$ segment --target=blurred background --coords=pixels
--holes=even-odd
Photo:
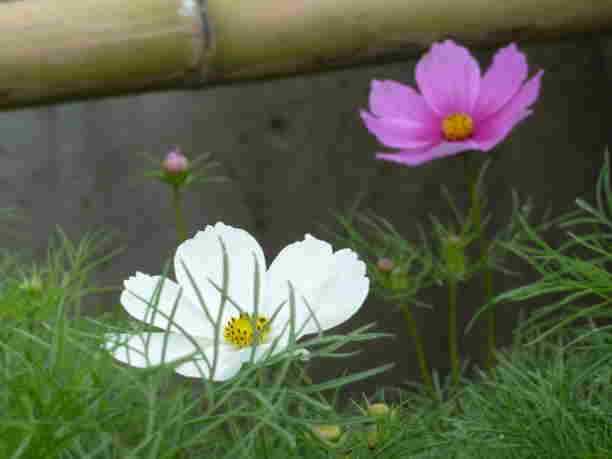
[[[169,91],[0,111],[0,207],[16,207],[31,219],[18,225],[18,238],[5,237],[3,247],[30,247],[41,262],[58,224],[73,242],[81,239],[86,232],[103,230],[116,234],[109,250],[125,244],[128,248],[94,273],[96,286],[118,286],[136,271],[157,275],[177,245],[169,189],[164,185],[142,177],[142,172],[153,167],[136,153],[145,151],[160,159],[177,145],[190,160],[207,151],[222,165],[217,172],[232,179],[230,184],[197,185],[184,193],[188,236],[219,221],[248,230],[265,248],[268,264],[284,246],[310,233],[329,240],[319,225],[333,225],[332,211],[344,213],[362,195],[361,209],[369,209],[391,221],[407,237],[418,241],[417,223],[426,223],[429,213],[446,219],[452,216],[439,187],[445,184],[461,204],[466,202],[463,164],[459,158],[442,159],[417,167],[402,166],[373,159],[380,147],[358,117],[358,109],[367,107],[371,79],[391,79],[414,86],[416,56],[391,63],[240,83],[192,91]],[[533,107],[535,113],[520,124],[496,150],[499,156],[485,178],[494,229],[506,222],[512,207],[511,190],[516,189],[523,198],[533,196],[539,214],[550,204],[553,217],[574,209],[575,198],[593,199],[596,179],[604,161],[604,151],[612,138],[610,119],[612,76],[612,34],[593,33],[562,40],[517,43],[528,58],[530,77],[539,69],[544,69],[540,97]],[[350,360],[311,361],[310,372],[314,380],[322,380],[396,361],[394,369],[346,388],[352,398],[387,386],[402,387],[403,381],[419,379],[414,348],[399,311],[371,295],[358,313],[334,331],[346,332],[375,320],[376,330],[396,334],[396,338],[359,344],[360,354]],[[446,287],[423,290],[421,299],[433,305],[435,310],[415,309],[430,364],[443,374],[448,373]],[[498,309],[498,344],[509,345],[519,306],[529,309],[543,304],[543,297],[531,302],[508,304]],[[476,285],[461,290],[458,310],[460,331],[481,305],[480,289]],[[478,326],[460,340],[460,352],[478,362],[484,357],[484,327]],[[495,277],[494,284],[497,293],[538,279],[523,263],[515,259],[510,266],[523,272],[522,278]],[[84,298],[84,312],[120,309],[118,291]],[[496,48],[469,48],[487,68]]]

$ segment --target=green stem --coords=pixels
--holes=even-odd
[[[259,433],[257,437],[258,441],[257,442],[262,458],[268,458],[267,438],[267,434],[268,430],[267,426],[262,426]],[[259,368],[256,373],[259,383],[262,388],[267,386],[267,382],[264,374],[266,370],[265,368]],[[257,406],[260,407],[260,403],[256,402]]]
[[[494,311],[491,309],[485,313],[487,324],[487,336],[488,350],[486,362],[485,364],[488,369],[492,368],[495,362],[495,356],[494,352],[495,348],[495,339],[496,335],[495,328],[495,316]],[[491,268],[486,265],[484,275],[484,283],[485,301],[488,301],[493,295],[493,281],[492,283],[493,274]],[[488,249],[485,244],[483,251],[488,253]]]
[[[488,262],[490,244],[486,239],[482,230],[481,207],[481,201],[478,192],[477,184],[478,178],[478,173],[470,185],[470,192],[472,207],[470,211],[471,215],[471,221],[475,232],[479,237],[479,243],[481,250],[481,260],[484,264],[483,272],[484,296],[484,305],[493,297],[493,274]],[[494,361],[495,337],[495,315],[494,310],[490,309],[485,313],[487,341],[487,354],[485,360],[485,368],[492,368]]]
[[[231,417],[229,417],[227,421],[228,425],[227,426],[227,430],[226,432],[230,442],[234,443],[240,441],[243,435],[240,429],[236,420]]]
[[[421,375],[428,388],[430,388],[433,394],[436,395],[426,359],[422,340],[417,327],[416,322],[410,309],[406,304],[400,304],[400,308],[402,311],[408,327],[408,332],[413,338],[419,364]]]
[[[182,210],[182,198],[181,191],[179,186],[174,185],[172,188],[172,204],[175,210],[175,222],[177,231],[178,243],[179,245],[188,238],[186,233]]]
[[[450,279],[449,282],[449,339],[449,351],[451,359],[452,369],[452,376],[454,384],[459,384],[459,375],[460,365],[457,345],[456,324],[457,286],[458,281],[455,279]]]
[[[267,438],[267,426],[263,426],[261,429],[259,438],[261,439],[260,442],[263,452],[263,457],[264,459],[268,459],[269,457],[268,453]]]

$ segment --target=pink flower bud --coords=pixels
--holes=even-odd
[[[164,170],[169,173],[174,174],[180,173],[185,171],[188,166],[188,162],[187,158],[178,151],[173,151],[168,153],[163,163]]]
[[[394,261],[389,258],[382,258],[378,260],[377,265],[378,269],[383,272],[389,272],[393,269],[395,265]]]

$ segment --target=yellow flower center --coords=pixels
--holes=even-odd
[[[447,116],[442,122],[442,130],[445,138],[450,141],[458,141],[463,140],[469,137],[473,134],[473,121],[471,117],[464,113],[458,113]]]
[[[241,313],[239,318],[233,317],[230,320],[224,328],[224,337],[227,343],[235,345],[238,348],[243,348],[252,345],[255,338],[253,329],[251,316],[245,313]],[[255,319],[255,323],[256,329],[259,335],[259,343],[265,342],[269,328],[269,321],[264,317],[258,315]]]

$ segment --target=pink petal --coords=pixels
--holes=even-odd
[[[371,89],[369,97],[370,111],[375,115],[379,117],[386,117],[405,118],[424,122],[431,121],[435,116],[421,95],[411,87],[392,80],[373,80],[371,83]]]
[[[499,50],[494,56],[492,64],[482,78],[479,97],[474,112],[474,121],[477,123],[486,118],[500,109],[517,93],[527,76],[528,70],[526,56],[517,49],[516,45],[513,43],[508,46]]]
[[[419,122],[406,119],[386,117],[382,118],[376,118],[363,109],[360,112],[361,117],[369,131],[373,133],[382,144],[391,148],[420,148],[428,146],[437,141],[441,135],[438,131],[431,129],[433,127]]]
[[[487,119],[481,122],[477,127],[477,131],[472,140],[478,144],[481,151],[488,151],[501,141],[507,136],[514,126],[532,113],[527,107],[534,103],[539,94],[540,82],[543,71],[541,70],[529,80],[503,108]]]
[[[436,43],[432,44],[430,51],[421,58],[417,64],[415,72],[418,86],[428,105],[440,116],[444,116],[450,113],[472,113],[479,95],[480,83],[480,70],[478,62],[471,56],[467,49],[454,43],[450,39],[440,44]]]
[[[505,119],[495,126],[491,126],[488,130],[489,133],[494,133],[488,139],[483,141],[475,140],[478,145],[478,149],[485,152],[489,151],[504,140],[515,126],[521,121],[533,113],[533,110],[527,110],[516,114],[510,119]]]
[[[416,166],[438,158],[454,155],[463,151],[477,149],[478,145],[471,140],[463,142],[442,142],[438,145],[425,151],[413,151],[406,150],[393,154],[377,153],[375,158],[412,166]]]

